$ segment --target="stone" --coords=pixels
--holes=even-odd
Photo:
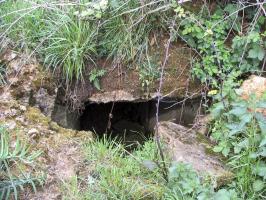
[[[21,111],[25,112],[27,110],[26,106],[21,105],[19,108]]]
[[[88,100],[92,102],[102,103],[106,103],[115,101],[119,100],[120,101],[132,101],[136,100],[137,97],[134,97],[132,93],[126,91],[120,90],[115,90],[115,91],[99,93],[92,94],[92,95]],[[138,100],[140,100],[139,98]]]
[[[39,135],[39,131],[35,128],[33,128],[29,130],[28,133],[30,137],[31,138],[35,140]]]
[[[241,94],[241,98],[247,100],[251,94],[255,94],[257,98],[261,98],[266,92],[266,78],[260,76],[252,75],[248,78],[248,79],[244,81],[240,88]]]
[[[14,121],[8,121],[10,122],[6,122],[5,125],[7,128],[7,129],[12,130],[14,130],[16,127],[16,122]]]
[[[30,135],[34,134],[38,134],[39,132],[37,129],[33,128],[28,131],[28,132]]]
[[[8,53],[5,53],[3,57],[3,60],[5,60],[9,62],[16,58],[18,56],[17,53],[11,50],[8,50]]]
[[[203,136],[202,134],[198,134],[192,129],[187,128],[178,124],[170,122],[160,122],[158,128],[158,132],[161,138],[166,144],[166,149],[169,153],[172,158],[174,162],[181,162],[189,164],[201,175],[208,175],[215,179],[218,187],[225,184],[232,180],[233,174],[229,171],[226,168],[222,161],[224,157],[211,151],[212,145],[208,138]]]
[[[73,112],[70,111],[67,106],[59,105],[60,104],[55,104],[54,107],[51,117],[53,121],[57,122],[58,124],[59,125],[65,128],[73,129],[78,130],[79,128],[79,115],[78,113],[73,111]]]
[[[40,109],[47,116],[51,117],[51,114],[54,107],[56,96],[57,88],[56,90],[56,85],[52,77],[52,74],[42,68],[34,58],[28,59],[28,55],[24,54],[17,54],[10,50],[6,50],[3,55],[0,56],[0,59],[5,63],[7,67],[6,74],[6,81],[8,84],[0,88],[0,99],[2,100],[9,99],[13,98],[19,102],[21,106],[20,111],[25,112],[27,106],[34,106]]]
[[[252,95],[252,94],[256,96],[256,100],[260,100],[264,99],[265,102],[266,100],[266,78],[260,76],[252,75],[246,80],[245,80],[238,91],[239,92],[242,99],[247,100],[249,99],[250,95]],[[266,109],[264,108],[257,108],[256,111],[264,115],[266,119]]]
[[[49,95],[47,89],[41,87],[33,96],[35,99],[35,106],[39,108],[46,116],[51,116],[54,108],[55,102],[55,96],[53,96]]]

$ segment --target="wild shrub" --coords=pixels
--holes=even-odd
[[[228,165],[235,173],[235,182],[229,187],[235,188],[243,199],[260,199],[265,197],[266,193],[265,177],[266,171],[266,164],[265,160],[266,154],[266,141],[265,137],[266,133],[266,120],[264,115],[259,111],[266,108],[266,94],[262,99],[258,98],[252,94],[248,100],[244,100],[239,97],[240,91],[231,89],[230,96],[222,101],[220,95],[216,95],[216,99],[220,102],[214,104],[211,110],[212,114],[215,118],[215,122],[211,131],[211,137],[218,143],[214,148],[214,152],[219,152],[228,158]]]
[[[223,7],[219,7],[212,13],[208,10],[203,11],[201,14],[197,15],[185,10],[177,4],[174,4],[174,10],[177,16],[177,22],[176,29],[174,33],[175,37],[182,38],[188,45],[194,49],[197,55],[192,68],[192,74],[203,82],[212,87],[218,88],[221,87],[223,81],[227,79],[230,73],[234,74],[239,73],[239,75],[252,72],[257,72],[261,70],[259,67],[265,55],[265,51],[266,45],[263,39],[266,33],[262,33],[265,17],[256,9],[256,5],[254,5],[252,15],[248,17],[253,17],[253,21],[250,22],[248,18],[239,15],[240,11],[246,12],[247,7],[251,9],[251,5],[242,5],[238,3],[230,3]],[[244,33],[243,28],[243,20],[249,24],[248,28]]]

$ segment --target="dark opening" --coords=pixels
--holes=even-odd
[[[150,100],[152,101],[140,102],[127,102],[95,103],[88,103],[80,117],[80,130],[89,130],[95,132],[101,138],[105,133],[112,138],[117,138],[127,145],[132,144],[142,144],[147,139],[151,137],[154,131],[156,120],[156,100]],[[176,104],[176,101],[164,101],[160,103],[159,116],[159,121],[172,121],[187,126],[191,125],[197,113],[199,106],[199,101],[188,101],[182,107],[182,104]]]
[[[134,103],[130,102],[100,103],[101,104],[94,103],[90,103],[86,106],[84,111],[80,119],[80,126],[82,130],[89,130],[94,132],[101,137],[105,134],[109,134],[112,138],[116,137],[127,145],[137,143],[141,143],[151,136],[153,129],[149,126],[150,112],[151,108],[152,110],[153,102],[147,101],[149,102],[142,102]]]

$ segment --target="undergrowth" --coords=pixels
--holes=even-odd
[[[168,167],[169,173],[169,177],[166,181],[160,171],[161,170],[156,163],[157,159],[157,148],[154,141],[148,141],[141,147],[131,153],[125,150],[125,146],[105,138],[85,145],[84,150],[87,156],[86,158],[89,175],[85,177],[80,176],[74,177],[69,182],[65,182],[62,186],[62,191],[64,195],[63,199],[115,199],[119,200],[136,199],[167,199],[171,200],[188,199],[237,199],[236,193],[232,190],[223,189],[215,191],[211,183],[194,171],[190,165],[182,163],[172,163],[169,158],[165,161]]]
[[[84,73],[97,67],[97,59],[104,59],[109,58],[113,60],[113,67],[124,65],[132,66],[134,62],[143,60],[144,51],[147,47],[147,41],[152,31],[164,28],[163,21],[168,17],[166,12],[170,7],[170,3],[161,1],[155,2],[149,2],[143,5],[140,1],[131,0],[123,2],[102,0],[93,2],[84,0],[79,3],[68,4],[66,3],[47,2],[42,0],[35,2],[30,2],[21,0],[17,1],[10,0],[1,3],[1,23],[0,27],[2,40],[3,36],[7,36],[15,41],[16,46],[23,49],[29,49],[37,54],[48,68],[57,69],[63,76],[68,84],[75,80],[84,80]]]
[[[266,93],[260,98],[254,94],[251,94],[248,100],[239,97],[243,91],[230,88],[226,94],[229,98],[221,101],[220,95],[216,95],[215,97],[219,102],[213,105],[212,114],[215,120],[213,125],[211,137],[218,143],[214,148],[214,152],[219,152],[228,158],[228,166],[235,172],[235,181],[228,187],[235,188],[242,199],[262,199],[266,198],[266,187],[265,183],[266,177],[266,164],[265,160],[266,154],[266,119],[262,112],[266,107]]]
[[[116,144],[107,140],[96,142],[85,147],[90,165],[90,175],[83,180],[79,177],[74,177],[70,183],[66,183],[63,187],[66,199],[196,199],[238,199],[265,199],[265,181],[266,177],[265,148],[265,118],[259,113],[257,109],[265,109],[265,98],[260,100],[251,96],[249,100],[242,100],[235,90],[241,83],[241,78],[251,74],[261,74],[265,69],[265,50],[266,46],[265,17],[266,2],[234,1],[217,1],[214,9],[204,4],[201,9],[195,11],[179,4],[175,1],[144,1],[130,0],[126,1],[106,0],[93,1],[83,0],[78,3],[63,3],[41,0],[35,1],[12,0],[0,2],[0,43],[7,37],[12,39],[16,47],[35,53],[45,66],[53,70],[60,71],[68,84],[75,80],[81,80],[88,79],[96,88],[100,89],[99,78],[105,74],[97,62],[100,59],[112,59],[113,62],[109,69],[125,65],[139,69],[139,79],[143,88],[152,86],[159,76],[159,65],[152,61],[153,56],[149,54],[150,41],[151,35],[158,38],[166,33],[171,39],[171,43],[182,39],[194,52],[191,70],[193,77],[198,79],[206,86],[206,90],[211,90],[210,94],[215,94],[214,103],[219,102],[210,109],[214,117],[213,127],[210,134],[217,144],[213,150],[228,158],[227,164],[235,174],[234,182],[219,191],[215,191],[209,183],[203,183],[201,178],[189,167],[181,163],[177,164],[166,161],[169,171],[169,181],[164,179],[156,164],[155,147],[153,142],[148,142],[140,149],[129,155],[120,144]],[[0,67],[0,85],[4,79],[5,69]],[[88,69],[88,77],[83,76]],[[84,185],[81,191],[79,184]]]
[[[29,147],[21,143],[19,139],[16,140],[14,147],[11,147],[11,143],[9,134],[4,126],[0,125],[0,171],[1,169],[0,178],[0,199],[9,199],[12,197],[15,199],[19,199],[19,195],[20,191],[24,190],[25,187],[31,186],[34,191],[36,191],[36,184],[41,184],[43,178],[31,176],[30,171],[25,169],[34,162],[34,160],[42,153],[39,151],[31,153],[29,151]]]

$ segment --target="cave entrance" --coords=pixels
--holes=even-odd
[[[151,101],[139,102],[121,102],[99,103],[89,102],[86,104],[82,114],[79,119],[80,126],[80,130],[93,131],[101,138],[105,135],[112,138],[116,138],[127,146],[128,145],[132,145],[134,146],[143,143],[153,135],[154,129],[156,122],[156,100],[149,100]],[[186,101],[186,104],[176,104],[177,101],[167,100],[160,102],[159,117],[159,121],[171,121],[186,126],[190,126],[193,122],[196,116],[200,106],[200,101],[196,100]]]
[[[142,144],[153,135],[156,122],[156,109],[157,99],[153,99],[144,101],[130,101],[124,102],[118,101],[106,103],[94,102],[86,102],[82,110],[76,109],[78,110],[69,109],[69,107],[65,101],[62,94],[58,93],[53,112],[51,118],[61,126],[65,128],[79,130],[92,131],[101,139],[105,134],[109,138],[113,139],[116,138],[126,145],[131,145]],[[164,98],[160,103],[159,114],[159,121],[170,121],[189,127],[194,123],[194,119],[201,110],[201,98],[189,99]]]
[[[101,139],[105,134],[112,138],[116,138],[127,146],[130,145],[136,145],[141,144],[151,136],[153,132],[153,129],[150,124],[151,112],[150,112],[155,105],[155,101],[149,101],[145,102],[124,102],[96,103],[88,103],[85,107],[85,109],[80,117],[80,130],[89,130],[95,132]]]

